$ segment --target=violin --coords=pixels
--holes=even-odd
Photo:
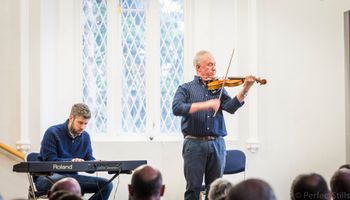
[[[243,84],[245,79],[244,77],[227,77],[225,81],[225,79],[215,79],[211,81],[207,84],[208,90],[216,90],[222,87],[223,85],[229,87],[235,87]],[[265,85],[267,83],[266,79],[264,79],[256,78],[255,81],[261,85]]]

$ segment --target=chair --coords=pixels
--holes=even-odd
[[[244,152],[240,150],[227,150],[226,153],[226,161],[224,171],[224,175],[234,174],[242,172],[244,172],[244,180],[246,176],[246,157]],[[206,188],[204,184],[202,187],[202,191],[200,195],[200,199],[205,199],[206,192]]]
[[[42,198],[46,199],[47,197],[47,191],[37,191],[35,184],[36,180],[39,177],[34,175],[27,173],[29,182],[29,190],[28,199],[33,199]],[[27,153],[25,161],[39,161],[39,159],[40,153],[37,153],[33,152],[28,154]]]
[[[227,150],[226,158],[226,162],[224,170],[224,173],[225,175],[230,174],[234,174],[242,172],[244,172],[244,178],[245,180],[246,172],[246,157],[244,152],[240,150]]]

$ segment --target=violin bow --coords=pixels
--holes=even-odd
[[[221,89],[219,96],[219,100],[221,100],[221,97],[223,92],[223,88],[224,88],[227,77],[229,70],[229,69],[231,65],[232,60],[235,50],[235,48],[233,48],[233,51],[232,51],[228,66],[226,71],[226,75],[225,73],[224,79],[222,84]],[[216,111],[215,112],[213,116],[214,118],[216,115],[218,110]],[[221,102],[220,103],[221,105]]]

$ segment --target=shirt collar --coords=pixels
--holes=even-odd
[[[82,135],[80,134],[76,135],[72,134],[69,130],[69,133],[70,137],[74,139]]]
[[[208,83],[203,83],[203,81],[202,80],[200,76],[196,75],[195,74],[194,79],[195,81],[203,85],[206,85]],[[204,82],[208,82],[206,81],[205,81]]]

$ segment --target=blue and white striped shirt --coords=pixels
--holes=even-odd
[[[181,125],[181,129],[184,136],[188,135],[197,136],[226,136],[227,134],[225,123],[222,110],[224,110],[232,114],[244,104],[244,102],[240,103],[236,97],[232,98],[228,95],[225,89],[224,90],[221,99],[221,104],[219,109],[215,117],[213,117],[215,111],[199,111],[195,113],[189,114],[189,111],[192,103],[206,101],[212,99],[218,98],[221,90],[212,91],[208,90],[207,86],[204,84],[199,76],[195,76],[192,81],[179,86],[174,96],[173,102],[172,106],[173,114],[177,116],[182,116]]]

